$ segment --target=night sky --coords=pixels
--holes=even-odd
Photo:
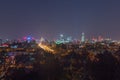
[[[91,38],[92,36],[96,36],[101,35],[104,37],[110,37],[113,39],[115,39],[120,40],[120,1],[118,0],[117,1],[113,0],[35,0],[9,0],[0,0],[0,38],[7,39],[5,38],[13,39],[17,38],[21,38],[30,34],[35,37],[38,38],[39,38],[42,36],[49,39],[53,39],[58,37],[58,35],[62,33],[63,34],[69,36],[73,36],[71,37],[76,38],[80,39],[81,37],[81,33],[84,32],[87,38]]]

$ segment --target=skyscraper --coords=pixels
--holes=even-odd
[[[82,33],[81,42],[85,42],[85,36],[84,32]]]

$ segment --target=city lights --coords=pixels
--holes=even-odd
[[[120,31],[120,0],[13,0],[0,0],[0,80],[120,80],[120,35],[119,37]]]
[[[39,47],[40,47],[46,51],[51,52],[52,52],[54,55],[55,51],[47,46],[40,43],[39,42]]]

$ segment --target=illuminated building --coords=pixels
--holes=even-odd
[[[64,43],[64,35],[62,34],[60,34],[60,38],[54,42],[56,42],[56,44],[60,44]]]
[[[29,35],[29,36],[23,38],[25,42],[26,41],[29,43],[35,39],[33,37]]]
[[[72,37],[67,37],[67,41],[70,42],[72,41]]]
[[[85,36],[84,32],[82,33],[81,42],[85,42]]]
[[[69,37],[65,38],[63,34],[61,34],[59,39],[55,41],[57,45],[58,44],[63,44],[61,43],[65,44],[63,43],[68,43],[72,41],[72,37]]]

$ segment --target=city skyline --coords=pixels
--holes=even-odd
[[[120,22],[119,24],[120,18],[120,4],[119,6],[120,1],[108,1],[110,0],[93,1],[85,0],[87,1],[73,0],[49,0],[51,1],[46,0],[34,1],[30,0],[22,1],[24,0],[18,1],[12,1],[6,0],[8,1],[0,1],[0,38],[6,39],[7,38],[11,39],[22,38],[22,37],[27,35],[32,34],[32,36],[37,37],[35,38],[44,37],[49,39],[53,39],[55,38],[60,34],[64,34],[70,36],[71,36],[74,38],[81,38],[81,33],[84,32],[86,36],[86,37],[90,38],[94,36],[98,36],[100,35],[104,37],[110,37],[113,39],[120,40],[120,38],[118,34],[120,34],[119,29],[120,31]]]

